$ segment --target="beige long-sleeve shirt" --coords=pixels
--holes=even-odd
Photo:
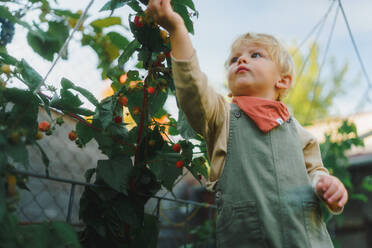
[[[193,55],[188,60],[179,60],[174,58],[171,53],[172,65],[172,72],[176,90],[176,97],[181,108],[184,112],[192,128],[204,137],[206,142],[208,155],[210,160],[210,170],[206,185],[207,190],[213,192],[215,191],[214,187],[218,180],[222,172],[224,166],[227,153],[227,147],[229,128],[229,119],[230,105],[225,98],[214,90],[208,83],[208,79],[205,73],[201,71],[195,49]],[[315,136],[308,131],[292,116],[297,128],[298,133],[301,140],[306,168],[313,188],[316,193],[315,187],[321,175],[329,175],[329,171],[324,166],[322,160],[318,141]],[[328,209],[334,214],[342,214],[343,207],[333,211],[327,204]],[[318,198],[323,199],[317,194]]]

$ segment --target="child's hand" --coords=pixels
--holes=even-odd
[[[164,28],[170,33],[174,32],[177,28],[180,25],[184,25],[182,17],[172,9],[172,7],[170,3],[171,0],[149,0],[148,5],[148,6],[145,12],[150,16],[154,19],[153,20]]]
[[[329,175],[331,176],[322,175],[318,182],[316,186],[316,190],[319,196],[321,196],[323,199],[332,210],[336,210],[342,208],[346,203],[348,199],[348,195],[347,191],[341,181],[336,177]]]

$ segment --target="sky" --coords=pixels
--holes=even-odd
[[[219,93],[227,95],[228,91],[223,85],[226,77],[223,64],[229,53],[230,45],[237,36],[246,32],[259,32],[272,34],[288,46],[301,42],[326,12],[333,0],[283,0],[279,1],[271,0],[234,0],[230,1],[208,0],[194,0],[195,7],[199,13],[199,18],[193,18],[195,34],[190,36],[198,57],[201,69],[208,77],[208,81]],[[337,19],[334,33],[328,53],[328,58],[334,57],[339,68],[347,61],[349,68],[346,79],[349,83],[344,95],[335,100],[330,114],[344,116],[358,112],[372,111],[372,104],[366,101],[363,108],[355,108],[362,96],[368,89],[368,83],[363,75],[348,33],[341,11]],[[98,61],[95,53],[88,47],[81,47],[79,41],[81,37],[81,33],[76,33],[69,46],[69,61],[60,60],[48,77],[47,83],[59,87],[61,78],[66,77],[76,84],[89,90],[95,94],[97,98],[102,98],[102,91],[108,87],[108,82],[103,82],[100,77],[100,71],[96,68]],[[370,14],[372,10],[372,1],[366,0],[356,0],[354,1],[342,1],[344,9],[361,56],[368,74],[372,74],[372,18]],[[36,69],[44,77],[51,66],[51,62],[44,60],[27,45],[26,32],[23,28],[17,26],[15,39],[8,47],[8,52],[18,58],[23,58]],[[326,22],[318,41],[320,48],[320,60],[322,59],[337,5],[337,1]],[[59,0],[58,9],[84,10],[90,1]],[[95,0],[89,11],[90,17],[85,23],[98,17],[107,17],[110,12],[97,12],[108,1],[104,0]],[[128,13],[133,13],[130,8],[125,7],[117,10],[113,15],[122,17],[123,23],[127,24]],[[310,42],[316,38],[313,34],[308,41],[301,47],[301,51],[304,55],[308,50]],[[320,78],[325,80],[329,79],[327,63]],[[134,39],[125,29],[115,27],[119,31],[124,32],[129,40]],[[167,104],[172,106],[175,100],[170,98]],[[355,78],[360,78],[359,82],[355,83]],[[30,15],[30,20],[35,16]]]

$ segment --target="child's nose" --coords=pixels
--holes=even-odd
[[[238,60],[238,64],[240,64],[244,62],[244,63],[248,63],[248,61],[246,57],[247,56],[240,56]]]

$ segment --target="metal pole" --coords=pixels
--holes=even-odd
[[[69,197],[68,211],[67,215],[66,220],[67,223],[71,223],[71,215],[72,209],[74,198],[75,188],[75,184],[71,184],[70,199]]]
[[[185,239],[184,248],[186,248],[187,244],[188,227],[187,223],[189,221],[187,220],[189,213],[189,207],[187,202],[186,204],[186,213],[185,226],[184,224],[185,228]]]

